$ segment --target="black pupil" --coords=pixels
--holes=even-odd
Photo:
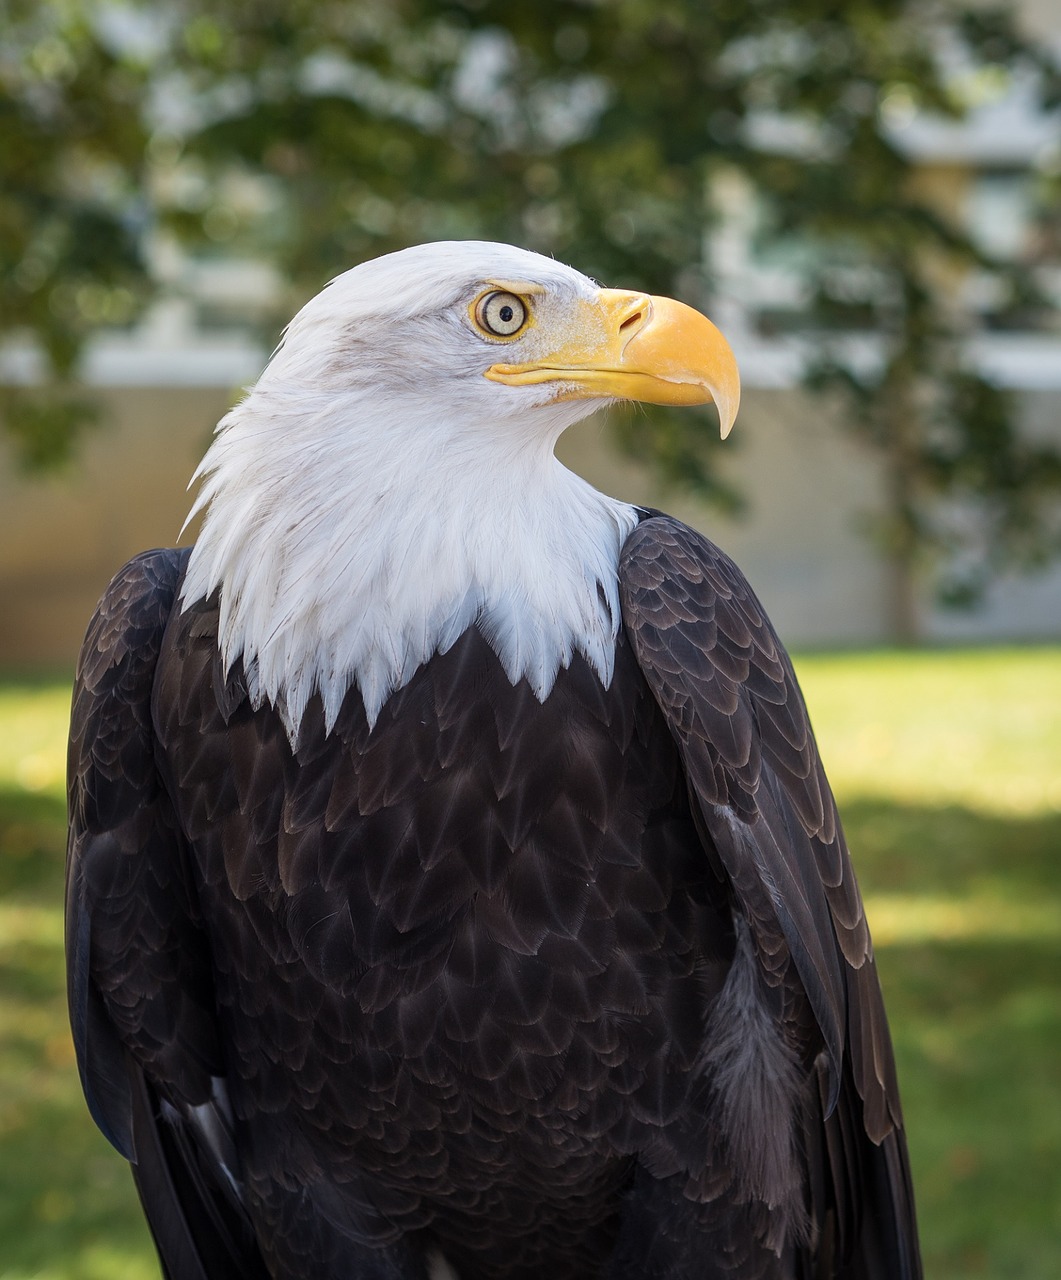
[[[513,319],[514,313],[513,308],[507,304],[501,307],[499,314],[502,322],[507,323]]]

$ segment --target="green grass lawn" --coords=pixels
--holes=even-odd
[[[807,656],[797,664],[866,893],[900,1063],[928,1274],[931,1280],[1052,1280],[1061,1274],[1061,649]],[[96,1132],[83,1107],[67,1031],[62,959],[63,759],[68,692],[64,682],[0,683],[0,1280],[145,1280],[158,1274],[126,1168]]]

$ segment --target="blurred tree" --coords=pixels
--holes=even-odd
[[[17,124],[16,197],[0,204],[0,249],[19,304],[0,324],[34,329],[59,375],[68,375],[88,325],[131,314],[152,285],[137,226],[165,227],[192,247],[235,245],[277,265],[288,288],[280,314],[344,265],[416,240],[477,235],[511,240],[552,253],[605,280],[679,293],[712,310],[725,305],[729,274],[720,227],[738,174],[762,242],[803,265],[811,384],[841,392],[853,426],[884,461],[891,505],[878,531],[895,570],[894,621],[899,636],[915,632],[917,575],[930,568],[953,598],[972,595],[995,570],[1054,550],[1047,498],[1061,488],[1061,455],[1016,433],[1012,404],[968,361],[966,339],[977,320],[957,286],[970,269],[992,274],[996,296],[1027,309],[1035,298],[1021,272],[987,257],[923,195],[889,125],[897,114],[921,108],[956,116],[966,109],[971,76],[1033,74],[1056,103],[1058,73],[1019,37],[1007,12],[947,0],[648,0],[539,0],[532,6],[489,0],[284,0],[178,0],[163,13],[143,0],[41,4],[7,0],[16,6],[17,53],[0,63],[0,106]],[[662,415],[628,445],[719,501],[734,497],[719,483],[708,443],[684,419]],[[62,433],[22,415],[25,443],[62,440]]]
[[[140,241],[144,212],[137,192],[148,130],[143,109],[147,86],[146,67],[123,52],[76,0],[0,0],[0,25],[5,33],[0,53],[0,249],[0,339],[12,334],[32,333],[46,366],[46,388],[32,392],[9,384],[0,385],[0,415],[29,468],[44,468],[65,458],[77,429],[94,419],[94,405],[75,385],[78,359],[87,335],[101,324],[131,321],[151,289]]]

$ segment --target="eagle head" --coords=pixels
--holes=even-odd
[[[712,323],[682,302],[602,287],[570,267],[519,248],[481,242],[424,244],[363,263],[335,279],[296,314],[258,383],[223,420],[197,474],[202,484],[192,514],[206,512],[182,588],[184,606],[219,593],[220,645],[227,669],[240,657],[253,699],[277,706],[294,741],[308,700],[319,691],[330,727],[351,684],[359,687],[371,725],[389,695],[435,652],[444,652],[469,625],[481,628],[513,682],[525,677],[539,698],[547,697],[558,671],[580,651],[608,683],[619,621],[616,571],[622,543],[638,519],[634,508],[599,493],[559,464],[552,449],[562,431],[603,403],[625,399],[676,406],[715,402],[725,436],[738,409],[739,379],[733,353]]]
[[[601,288],[580,272],[546,257],[508,245],[464,241],[423,244],[365,262],[337,277],[295,316],[260,385],[341,392],[369,381],[406,423],[420,418],[422,410],[436,427],[445,415],[453,420],[534,423],[541,419],[569,425],[608,400],[630,400],[663,405],[716,404],[724,438],[736,417],[740,393],[737,366],[728,344],[710,320],[681,302],[640,292]]]

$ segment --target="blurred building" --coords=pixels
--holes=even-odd
[[[249,337],[245,318],[268,307],[275,283],[261,265],[223,259],[209,263],[171,262],[172,290],[135,332],[101,335],[88,351],[83,375],[102,403],[107,426],[86,438],[79,466],[67,473],[27,481],[0,452],[0,669],[71,664],[92,607],[113,571],[139,549],[176,543],[189,500],[186,487],[217,420],[261,368],[269,353]],[[726,519],[661,489],[651,476],[616,453],[596,417],[567,433],[559,451],[564,461],[607,492],[672,511],[700,527],[737,558],[790,646],[877,644],[889,638],[886,570],[865,531],[882,505],[882,479],[876,459],[856,443],[823,403],[802,391],[800,345],[785,323],[802,305],[799,277],[782,258],[755,254],[754,211],[737,180],[727,196],[727,220],[711,248],[723,266],[721,325],[736,349],[746,390],[741,414],[725,455],[726,476],[748,499],[741,519]],[[1061,170],[1061,130],[1057,116],[1043,117],[1019,84],[1003,97],[990,97],[961,123],[920,118],[897,101],[888,122],[894,141],[916,160],[925,182],[988,251],[1033,264],[1040,286],[1061,305],[1061,243],[1051,242],[1036,203],[1040,175]],[[983,284],[985,326],[973,356],[995,381],[1020,393],[1024,431],[1041,433],[1061,446],[1061,331],[991,332],[991,290]],[[1061,638],[1061,565],[1038,575],[1001,580],[975,612],[946,612],[925,602],[925,637],[936,641]],[[0,379],[32,382],[36,370],[30,350],[0,353]],[[1060,26],[1053,0],[1029,0],[1026,14],[1046,35]],[[763,132],[785,128],[784,122],[763,120]],[[1054,213],[1054,233],[1061,238],[1061,219]]]

